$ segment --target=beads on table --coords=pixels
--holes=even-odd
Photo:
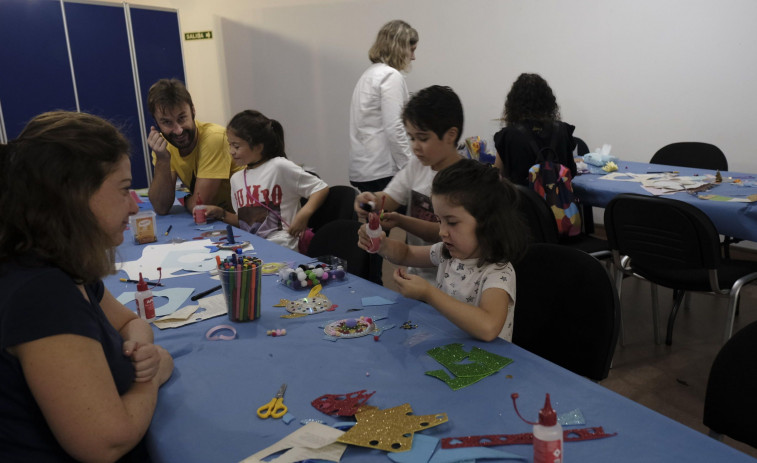
[[[274,330],[268,330],[266,331],[266,335],[274,337],[286,335],[286,329],[276,329]]]
[[[332,281],[338,281],[342,280],[346,277],[346,273],[342,265],[332,266],[322,263],[316,264],[302,264],[293,269],[288,267],[283,269],[279,272],[280,282],[295,289],[305,289],[319,284],[325,285]]]

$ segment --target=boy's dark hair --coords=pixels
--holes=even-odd
[[[233,132],[233,134],[247,142],[251,148],[259,144],[263,144],[262,156],[265,161],[275,157],[287,157],[285,153],[284,134],[283,128],[279,122],[273,119],[267,117],[258,111],[254,110],[245,110],[235,115],[230,121],[227,126],[227,130]]]
[[[188,104],[194,117],[194,107],[191,96],[187,89],[181,81],[177,79],[160,79],[149,88],[147,99],[148,110],[155,119],[155,112],[159,109],[164,112],[168,109],[177,108],[185,103]]]
[[[405,124],[410,123],[422,130],[428,130],[434,132],[440,140],[451,127],[457,127],[458,133],[455,142],[456,146],[462,134],[464,118],[462,105],[460,99],[450,87],[435,85],[423,89],[414,94],[404,107],[402,117]]]
[[[463,159],[440,171],[433,180],[431,195],[445,195],[450,204],[461,206],[474,217],[477,223],[476,232],[480,252],[479,267],[485,263],[498,263],[517,262],[525,250],[527,243],[525,228],[516,206],[517,191],[509,180],[501,178],[497,169],[471,159]],[[450,258],[449,252],[443,247],[443,256]]]

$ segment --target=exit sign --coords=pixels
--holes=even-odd
[[[193,32],[185,33],[184,36],[185,40],[195,40],[208,39],[212,39],[212,31],[202,31],[200,32]]]

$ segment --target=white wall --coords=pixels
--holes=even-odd
[[[754,115],[755,98],[752,86],[756,73],[757,32],[752,24],[757,15],[757,2],[748,0],[384,0],[146,0],[139,3],[179,8],[182,32],[213,30],[214,40],[184,42],[187,79],[200,119],[224,124],[237,111],[253,108],[281,121],[285,129],[288,155],[295,161],[313,166],[329,184],[347,184],[347,116],[352,87],[368,64],[367,51],[382,23],[401,17],[419,30],[420,40],[413,69],[407,78],[411,92],[433,84],[449,85],[461,96],[466,114],[464,136],[479,135],[488,140],[497,129],[504,98],[513,80],[522,72],[537,72],[549,81],[557,96],[564,120],[577,126],[576,135],[586,140],[591,149],[609,142],[620,159],[647,161],[658,148],[672,141],[706,141],[718,145],[727,154],[731,170],[757,172],[751,135],[757,125]]]

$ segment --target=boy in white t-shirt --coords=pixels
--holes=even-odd
[[[414,155],[405,167],[397,173],[387,187],[381,192],[363,192],[356,197],[355,209],[359,217],[366,218],[368,213],[363,206],[372,201],[376,210],[383,209],[384,213],[381,222],[382,229],[387,232],[396,226],[407,232],[407,243],[413,245],[430,245],[439,241],[439,225],[435,218],[430,196],[432,181],[438,172],[462,159],[457,149],[463,126],[463,109],[459,98],[450,87],[434,85],[421,90],[412,96],[404,108],[402,116]],[[419,275],[433,283],[436,278],[436,269],[409,268],[409,273]],[[406,215],[394,213],[401,206],[406,206]]]

